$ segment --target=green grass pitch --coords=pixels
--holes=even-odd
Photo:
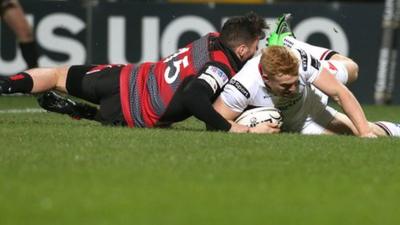
[[[203,125],[194,119],[178,124],[173,129],[136,129],[105,127],[92,122],[72,120],[65,116],[48,113],[11,113],[9,109],[38,108],[32,97],[2,97],[0,99],[0,225],[109,225],[131,224],[140,225],[280,225],[367,225],[372,224],[381,225],[400,224],[400,139],[389,138],[363,139],[346,136],[303,136],[292,134],[266,135],[220,133],[203,131]],[[366,115],[372,120],[383,119],[393,121],[400,120],[400,107],[365,106]]]

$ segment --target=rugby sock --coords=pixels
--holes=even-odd
[[[20,43],[19,44],[22,54],[22,55],[24,59],[27,64],[28,68],[34,68],[38,67],[38,56],[36,46],[36,44],[33,40],[32,42]]]
[[[400,137],[400,124],[398,124],[390,122],[383,121],[379,121],[374,123],[381,128],[390,136]]]
[[[334,55],[338,53],[334,51],[329,49],[317,46],[312,45],[298,40],[291,36],[286,36],[283,41],[284,45],[285,46],[291,48],[298,48],[303,49],[307,52],[308,52],[314,57],[320,60],[328,60]]]
[[[0,76],[0,93],[8,94],[19,93],[30,93],[33,87],[33,80],[31,76],[28,74],[23,72],[12,76]]]

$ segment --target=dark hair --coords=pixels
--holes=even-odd
[[[259,39],[263,39],[265,36],[264,29],[268,29],[268,26],[263,18],[253,12],[250,12],[243,16],[239,16],[233,17],[227,20],[224,24],[220,33],[220,38],[223,44],[233,50],[233,49],[242,44],[250,45],[254,40]]]

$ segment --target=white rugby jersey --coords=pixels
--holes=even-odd
[[[311,96],[321,97],[317,95],[322,93],[311,85],[318,76],[322,69],[320,61],[314,58],[303,50],[297,49],[291,49],[299,59],[299,81],[298,92],[295,96],[290,98],[277,96],[271,93],[267,88],[261,76],[260,65],[261,54],[248,61],[244,66],[229,82],[224,88],[221,97],[225,104],[232,110],[238,112],[242,112],[249,108],[264,106],[274,107],[281,110],[284,121],[284,126],[293,126],[298,123],[301,123],[307,116],[307,110],[312,109],[313,100],[311,101],[309,96],[314,100],[316,99]]]

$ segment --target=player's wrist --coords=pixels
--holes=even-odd
[[[361,134],[360,137],[367,138],[377,138],[377,135],[373,132],[369,132],[367,133]]]
[[[362,128],[359,129],[359,136],[361,137],[365,137],[376,136],[375,134],[369,126],[368,127]]]
[[[228,121],[231,125],[231,129],[230,127],[229,132],[234,133],[247,133],[251,132],[249,130],[250,128],[246,126],[238,124],[232,121]]]

